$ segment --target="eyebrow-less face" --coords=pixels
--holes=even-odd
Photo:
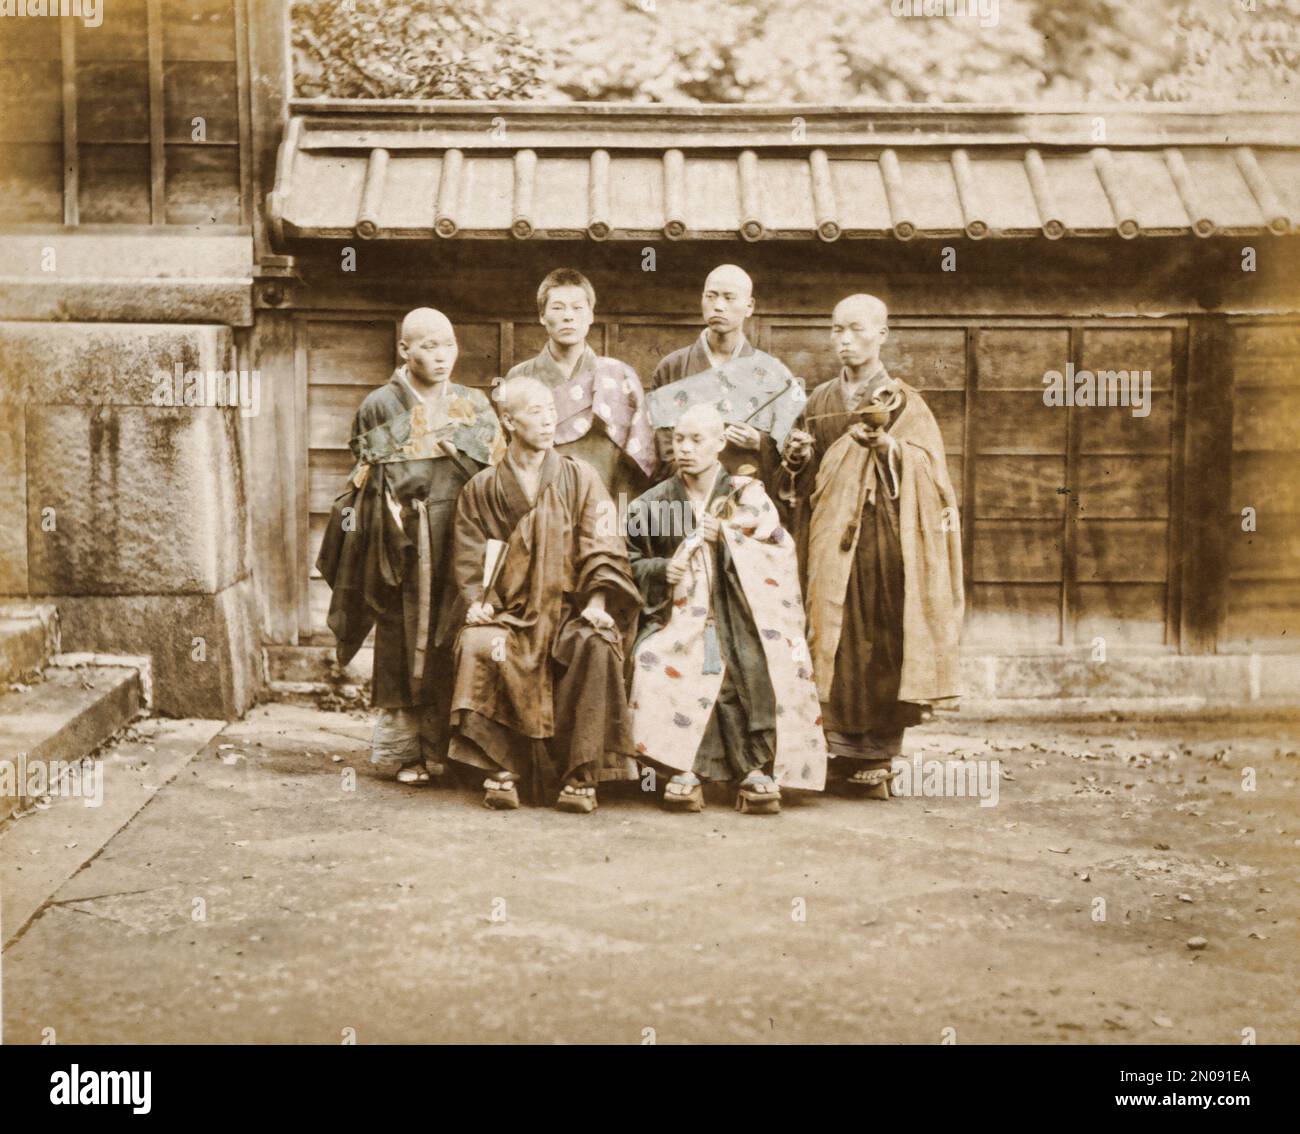
[[[399,354],[414,377],[426,383],[440,382],[449,379],[458,357],[458,345],[452,324],[442,313],[425,307],[412,312],[403,321],[399,345]]]
[[[717,460],[725,445],[725,424],[715,408],[711,406],[699,406],[685,412],[674,427],[672,436],[674,456],[678,470],[694,475],[711,467]]]
[[[709,328],[717,334],[727,334],[740,329],[745,319],[752,314],[754,306],[751,278],[743,270],[733,265],[723,265],[711,272],[706,280],[701,300],[702,317]]]
[[[840,302],[833,313],[830,336],[833,348],[844,365],[856,368],[878,360],[881,347],[887,336],[887,311],[883,304],[869,296],[852,296]]]

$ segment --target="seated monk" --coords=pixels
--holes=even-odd
[[[824,785],[827,751],[807,646],[794,540],[780,525],[776,508],[756,477],[729,473],[719,460],[727,440],[725,420],[713,405],[701,404],[684,411],[673,428],[675,474],[634,501],[626,518],[629,558],[643,598],[640,633],[633,651],[632,721],[638,759],[671,775],[662,799],[669,810],[700,811],[703,806],[702,781],[738,781],[736,808],[747,813],[779,812],[781,787],[819,791]]]
[[[597,779],[636,776],[623,676],[624,626],[630,629],[639,601],[610,499],[594,469],[586,461],[554,452],[556,410],[550,389],[534,378],[518,377],[502,383],[496,401],[510,443],[503,461],[470,479],[458,501],[453,553],[456,582],[469,611],[456,643],[449,758],[487,771],[485,806],[507,810],[519,806],[518,782],[523,782],[533,803],[554,799],[561,810],[585,813],[595,810]],[[505,545],[498,577],[489,570],[501,544]]]

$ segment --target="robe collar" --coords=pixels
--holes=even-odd
[[[715,363],[714,358],[708,345],[708,328],[706,327],[702,332],[694,345],[700,358],[704,361],[699,370],[710,370],[734,358],[747,357],[753,354],[755,349],[749,341],[742,330],[739,342],[731,355]]]
[[[544,371],[544,375],[540,375],[547,384],[553,386],[569,381],[580,381],[584,375],[595,370],[599,358],[589,344],[584,344],[584,350],[571,375],[566,374],[552,353],[549,340],[536,358],[536,364]]]
[[[497,467],[498,471],[498,480],[512,524],[518,524],[523,517],[534,508],[544,492],[558,477],[562,460],[553,448],[548,450],[542,462],[535,499],[530,502],[524,489],[519,469],[513,457],[508,451]]]
[[[732,478],[725,466],[719,463],[718,471],[711,493],[705,502],[706,506],[711,504],[720,497],[725,497],[732,489]],[[687,493],[684,481],[680,474],[675,474],[669,479],[666,489],[666,498],[678,502],[689,503],[690,499]]]
[[[849,404],[848,389],[849,381],[847,373],[848,367],[842,367],[835,389],[844,410],[856,409],[860,403],[855,403],[851,408]],[[859,396],[869,388],[871,384],[881,378],[888,379],[889,375],[883,363],[879,361],[866,380],[859,388]]]

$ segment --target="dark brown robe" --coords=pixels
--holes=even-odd
[[[615,508],[594,469],[586,462],[549,451],[543,461],[535,502],[529,503],[511,456],[466,484],[457,507],[454,543],[454,571],[461,599],[466,605],[485,600],[482,583],[487,539],[507,542],[504,566],[489,596],[495,615],[491,625],[463,627],[456,641],[452,702],[453,758],[488,770],[503,769],[521,776],[534,803],[553,801],[564,782],[586,783],[633,774],[633,752],[623,675],[624,651],[641,598],[632,579]],[[579,615],[595,594],[603,592],[615,629],[598,630]]]

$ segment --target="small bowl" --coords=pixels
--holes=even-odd
[[[887,426],[892,412],[887,407],[875,405],[869,405],[859,410],[859,415],[864,423],[872,429],[879,429]]]

